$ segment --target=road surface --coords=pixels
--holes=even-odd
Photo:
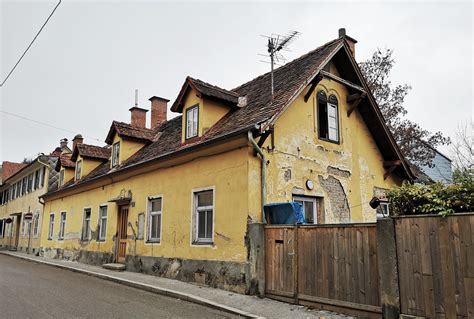
[[[77,273],[0,254],[0,318],[93,318],[237,318],[233,315],[209,308],[177,299],[155,294],[86,275]]]

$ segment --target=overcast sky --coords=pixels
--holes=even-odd
[[[356,60],[366,60],[378,48],[394,48],[396,61],[392,74],[393,83],[409,83],[413,88],[406,100],[407,116],[427,129],[452,135],[460,121],[469,121],[473,115],[473,6],[471,2],[403,2],[393,3],[347,2],[330,3],[318,2],[241,3],[193,2],[171,3],[152,1],[141,2],[109,1],[78,1],[64,0],[14,73],[0,90],[0,109],[85,135],[85,143],[102,145],[112,120],[129,121],[129,108],[134,104],[134,90],[139,89],[139,106],[149,108],[149,96],[157,95],[174,101],[187,75],[230,89],[269,70],[269,65],[261,62],[258,53],[265,53],[265,39],[259,36],[298,30],[303,34],[291,45],[292,52],[285,53],[286,59],[291,60],[336,37],[338,28],[345,27],[348,35],[357,39]],[[55,6],[57,1],[0,1],[0,73],[2,81]],[[0,113],[0,160],[20,161],[25,157],[34,157],[40,152],[51,152],[63,137],[72,140],[73,134]]]

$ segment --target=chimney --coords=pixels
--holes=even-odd
[[[347,35],[346,36],[346,32],[345,28],[340,28],[338,33],[339,37],[340,38],[344,38],[347,42],[352,53],[352,55],[355,59],[355,44],[358,42],[355,39]]]
[[[148,99],[151,101],[151,128],[153,129],[159,126],[167,120],[167,104],[170,100],[160,97],[154,96]]]
[[[83,138],[81,134],[77,134],[73,139],[73,151],[76,147],[76,145],[84,143],[83,142]]]
[[[68,143],[68,139],[66,138],[64,138],[60,140],[60,147],[62,151],[65,151],[67,149]]]
[[[128,110],[131,112],[131,125],[135,127],[145,128],[146,126],[146,112],[148,112],[148,110],[140,108],[136,106],[133,107]]]

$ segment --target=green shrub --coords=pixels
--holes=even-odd
[[[429,214],[436,214],[444,216],[454,213],[461,212],[470,212],[474,211],[474,184],[472,179],[468,179],[459,184],[449,185],[438,183],[430,185],[422,185],[405,183],[401,186],[393,189],[389,192],[388,197],[391,206],[391,214],[396,215]]]

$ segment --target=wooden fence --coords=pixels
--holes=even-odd
[[[454,215],[446,218],[422,216],[414,217],[404,217],[395,219],[396,241],[397,247],[401,313],[406,314],[434,318],[474,318],[474,215]]]
[[[373,316],[380,317],[381,311],[379,293],[376,235],[376,229],[375,224],[351,224],[347,225],[287,226],[266,226],[265,230],[266,272],[266,294],[276,299],[319,308],[369,317]]]
[[[359,224],[300,226],[280,226],[266,225],[265,230],[265,292],[267,296],[284,301],[364,317],[376,317],[397,318],[401,315],[423,316],[429,318],[474,318],[474,214],[458,214],[444,218],[436,216],[413,216],[380,220],[375,224]]]

